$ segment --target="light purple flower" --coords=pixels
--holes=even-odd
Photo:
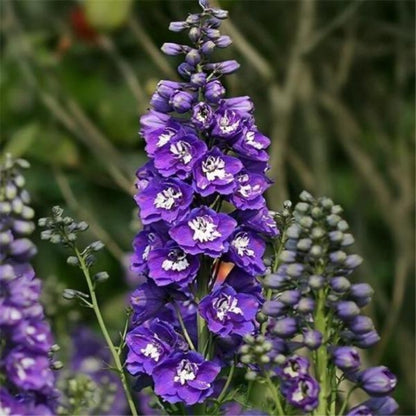
[[[219,80],[215,80],[207,83],[205,87],[205,97],[208,101],[212,103],[216,103],[223,97],[225,93],[225,89]]]
[[[308,374],[310,364],[308,359],[304,357],[296,355],[287,358],[283,365],[278,369],[278,374],[285,380],[293,380],[299,377],[299,376]]]
[[[213,121],[213,112],[211,106],[204,102],[200,102],[193,107],[192,117],[191,120],[194,125],[199,129],[203,131],[207,130],[210,128]]]
[[[163,176],[168,177],[176,175],[178,178],[183,179],[187,177],[191,171],[197,159],[207,151],[207,147],[206,144],[194,135],[188,134],[183,136],[179,136],[169,142],[169,144],[158,149],[154,154],[154,164],[159,173]]]
[[[217,257],[228,250],[229,243],[226,241],[236,227],[236,221],[226,214],[221,213],[217,213],[213,210],[204,206],[202,207],[193,209],[189,215],[181,222],[172,228],[169,232],[170,236],[189,254],[197,254],[202,253],[212,257]]]
[[[213,383],[221,368],[216,364],[209,361],[205,361],[201,354],[194,352],[178,353],[166,360],[160,365],[153,370],[154,389],[156,394],[160,396],[169,403],[183,402],[187,405],[191,405],[204,402],[209,397],[213,394]]]
[[[277,227],[276,223],[267,207],[263,207],[259,209],[238,210],[233,212],[232,216],[236,219],[238,223],[242,224],[246,227],[258,232],[262,233],[269,237],[274,237],[279,235],[279,231]]]
[[[47,356],[34,353],[22,348],[14,348],[5,358],[5,367],[10,381],[23,390],[41,390],[45,393],[48,389],[52,389],[54,384],[54,376],[50,368],[50,362]]]
[[[212,135],[220,138],[229,139],[235,137],[241,130],[243,126],[243,119],[240,114],[236,111],[225,109],[220,108],[215,115],[215,123],[212,131]]]
[[[212,332],[224,337],[231,333],[243,336],[250,333],[254,330],[254,324],[253,320],[258,310],[259,305],[258,301],[254,296],[243,293],[237,293],[230,285],[223,284],[211,293],[203,298],[199,305],[199,312],[203,318],[207,321],[208,327]]]
[[[345,346],[341,346],[343,347],[338,347],[333,350],[332,355],[333,360],[336,366],[341,369],[345,371],[350,371],[359,369],[360,363],[360,357],[358,352],[356,348]]]
[[[169,323],[156,319],[150,323],[148,327],[140,326],[134,328],[126,334],[126,342],[128,349],[126,364],[128,370],[133,376],[141,372],[151,375],[155,366],[161,363],[173,353],[177,347],[178,335]]]
[[[174,242],[172,242],[163,247],[155,249],[151,251],[148,259],[149,275],[158,286],[164,286],[172,283],[176,283],[180,285],[187,285],[195,278],[198,272],[200,263],[198,257],[187,253]]]
[[[265,266],[262,259],[265,251],[266,245],[263,239],[254,232],[243,229],[237,229],[230,239],[230,247],[226,257],[232,262],[254,276],[263,274],[265,270]]]
[[[217,147],[215,147],[200,158],[198,160],[195,164],[193,171],[194,180],[193,185],[196,192],[203,196],[207,196],[216,192],[223,195],[231,194],[236,187],[235,176],[243,167],[242,163],[237,159],[233,157],[224,155]]]
[[[243,170],[236,177],[237,186],[235,192],[231,195],[230,200],[238,209],[244,210],[249,209],[251,210],[264,208],[266,203],[263,194],[270,184],[270,183],[264,175]]]
[[[148,263],[147,263],[150,252],[152,249],[160,247],[163,245],[163,241],[158,233],[155,228],[148,226],[150,227],[145,228],[137,234],[133,242],[134,253],[131,258],[131,267],[132,271],[139,273],[146,272],[148,269]]]
[[[53,343],[50,325],[44,321],[36,321],[24,320],[13,330],[12,339],[17,345],[20,345],[35,352],[44,353],[48,353],[51,348]]]
[[[292,380],[284,394],[287,399],[289,403],[295,407],[299,408],[306,412],[309,412],[316,408],[318,404],[318,397],[320,389],[318,382],[312,377],[306,374],[303,374],[298,377]]]
[[[252,159],[265,162],[270,158],[265,150],[270,144],[270,140],[265,136],[259,132],[251,128],[252,129],[244,129],[239,136],[237,140],[233,145],[233,150],[245,158]]]
[[[178,219],[180,219],[186,214],[193,199],[193,190],[191,186],[177,179],[153,179],[144,190],[135,196],[135,200],[140,208],[140,214],[143,224],[148,224],[162,220],[171,223]]]

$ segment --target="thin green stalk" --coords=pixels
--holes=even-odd
[[[119,354],[111,339],[100,310],[94,288],[94,285],[88,268],[82,255],[75,246],[74,250],[78,259],[81,269],[86,279],[90,294],[92,306],[102,333],[104,337],[111,354],[122,384],[125,394],[132,416],[138,416],[138,414],[128,386],[127,380]]]
[[[275,403],[277,411],[279,416],[285,416],[285,414],[279,397],[279,393],[276,388],[276,387],[268,374],[265,378],[267,383],[272,394],[273,399]]]
[[[235,362],[234,362],[230,370],[225,384],[217,400],[221,404],[222,401],[227,393],[228,388],[231,382],[235,371],[235,366],[236,368]]]
[[[174,307],[177,313],[178,318],[183,334],[185,338],[188,343],[189,347],[194,351],[196,350],[192,341],[187,330],[181,313],[179,308],[177,304],[175,302]]]
[[[353,386],[348,393],[340,410],[339,415],[342,416],[344,413],[347,407],[349,399],[352,393],[357,387],[358,386]]]

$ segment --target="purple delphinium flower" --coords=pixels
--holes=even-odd
[[[290,381],[287,385],[282,388],[283,395],[291,405],[304,411],[305,412],[310,412],[318,406],[318,398],[320,387],[318,383],[314,378],[307,374],[303,374],[298,377]]]
[[[279,375],[285,380],[292,380],[298,378],[299,376],[308,374],[310,363],[308,359],[304,357],[296,355],[287,358],[285,362],[282,364],[278,370]]]
[[[196,254],[203,253],[212,257],[218,257],[229,248],[227,240],[233,231],[236,225],[236,221],[226,214],[218,213],[208,207],[194,208],[187,217],[172,228],[169,232],[170,236],[189,254]]]
[[[265,136],[251,127],[252,128],[245,128],[238,137],[237,141],[234,143],[233,147],[236,152],[244,158],[267,162],[269,158],[267,153],[265,150],[270,144],[270,139]]]
[[[0,167],[0,194],[2,198],[0,205],[0,329],[2,347],[0,353],[0,372],[3,376],[0,410],[7,414],[39,414],[49,415],[54,413],[56,405],[55,375],[52,369],[52,354],[53,339],[50,326],[45,319],[43,307],[40,302],[42,285],[30,263],[31,259],[36,253],[36,248],[29,238],[35,227],[33,222],[34,210],[29,206],[30,198],[24,187],[24,179],[20,172],[20,167],[26,167],[27,162],[20,160],[13,160],[7,155],[4,162]]]
[[[192,405],[197,403],[201,403],[213,394],[213,383],[217,376],[220,370],[219,366],[213,362],[207,361],[199,354],[195,352],[190,352],[186,353],[177,353],[153,369],[153,378],[155,385],[154,389],[156,394],[160,396],[169,403],[183,402],[187,405]]]
[[[262,259],[265,251],[266,245],[263,239],[257,234],[255,232],[242,229],[237,229],[230,239],[230,247],[227,255],[227,259],[254,276],[262,274],[265,270],[265,266]]]
[[[350,371],[357,370],[360,365],[360,357],[358,352],[356,348],[352,347],[345,346],[343,347],[337,347],[333,350],[332,355],[333,360],[335,365],[339,368],[345,371]]]
[[[182,218],[187,212],[193,198],[193,192],[192,187],[177,179],[169,179],[163,180],[155,179],[150,182],[146,188],[135,197],[137,203],[141,211],[140,213],[143,224],[148,224],[162,220],[171,223],[176,220]]]
[[[166,359],[177,349],[178,335],[172,326],[166,322],[156,319],[151,321],[148,327],[140,326],[134,328],[127,333],[126,340],[128,351],[126,362],[127,369],[131,374],[135,375],[142,372],[151,375],[155,367]]]
[[[231,333],[243,336],[250,333],[254,330],[254,324],[253,320],[258,309],[258,301],[254,296],[243,293],[237,293],[230,285],[224,284],[202,299],[199,305],[199,312],[203,318],[207,321],[208,327],[212,332],[224,336],[228,335]]]
[[[163,176],[168,177],[175,175],[180,179],[184,179],[189,176],[197,159],[208,150],[206,144],[197,137],[191,134],[177,137],[168,143],[166,146],[162,147],[155,152],[154,164],[159,173]]]
[[[232,193],[236,186],[235,180],[235,176],[243,167],[242,163],[237,158],[225,155],[217,148],[215,147],[201,157],[195,164],[193,173],[194,181],[194,188],[200,195],[205,196],[216,193],[227,195]]]
[[[187,285],[196,277],[200,263],[198,257],[188,254],[174,242],[169,242],[165,247],[152,250],[148,258],[149,275],[159,287],[174,283],[181,285]]]
[[[244,120],[241,116],[239,112],[235,111],[225,108],[220,108],[215,115],[215,122],[214,126],[212,130],[212,134],[217,137],[225,139],[230,139],[236,136],[242,129]]]
[[[238,210],[234,211],[232,215],[240,224],[244,224],[245,227],[253,230],[257,232],[260,232],[269,237],[276,237],[279,233],[275,222],[270,212],[266,207],[262,207],[261,209],[255,210],[248,209],[243,211],[244,210]]]

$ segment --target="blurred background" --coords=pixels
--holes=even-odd
[[[414,414],[415,371],[414,188],[415,80],[415,6],[413,1],[333,0],[267,1],[213,0],[212,4],[229,10],[231,18],[221,28],[233,38],[234,46],[218,53],[219,59],[238,59],[241,69],[227,80],[229,95],[251,95],[256,106],[255,114],[259,128],[272,139],[270,176],[276,181],[268,195],[270,208],[279,209],[285,198],[295,200],[303,188],[317,195],[326,195],[342,205],[357,242],[355,250],[366,259],[355,278],[371,283],[377,293],[369,309],[383,340],[365,356],[368,363],[389,365],[400,379],[396,396],[403,414]],[[162,56],[159,47],[166,41],[187,43],[184,35],[168,32],[170,20],[181,20],[190,12],[198,11],[197,1],[161,0],[144,1],[114,0],[57,1],[1,0],[0,149],[28,159],[33,167],[25,174],[38,217],[47,215],[52,205],[61,204],[76,218],[86,220],[90,225],[88,240],[99,239],[105,242],[108,250],[100,258],[100,267],[110,272],[111,279],[99,290],[106,316],[114,329],[123,325],[128,277],[122,261],[130,251],[131,241],[139,226],[132,196],[135,170],[145,162],[143,143],[138,137],[138,118],[147,108],[150,97],[159,79],[177,79],[174,70],[179,61]],[[65,264],[66,252],[39,241],[39,254],[34,261],[37,271],[45,280],[48,313],[53,316],[60,339],[64,338],[68,319],[79,319],[81,312],[72,309],[59,295],[64,287],[84,290],[84,282],[76,269],[71,269]],[[83,320],[93,318],[87,310]]]

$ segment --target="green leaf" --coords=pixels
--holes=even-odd
[[[20,157],[24,155],[28,151],[35,140],[39,136],[40,126],[36,123],[31,123],[22,127],[14,133],[8,142],[4,149],[5,153],[11,153],[15,157]]]

